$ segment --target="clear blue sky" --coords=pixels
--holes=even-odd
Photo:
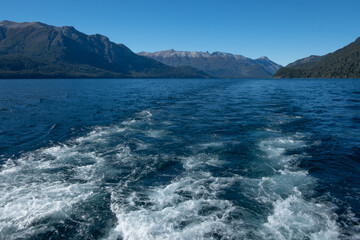
[[[223,51],[255,58],[262,56],[267,56],[274,61],[284,65],[300,58],[314,54],[321,55],[335,50],[348,44],[360,36],[360,0],[252,0],[245,1],[237,0],[184,0],[180,1],[172,0],[107,0],[31,0],[2,0],[0,6],[0,19],[22,22],[27,21],[39,21],[49,24],[59,26],[65,25],[72,26],[87,34],[99,33],[107,36],[114,42],[123,43],[135,52],[144,51],[156,51],[169,49],[199,51]]]

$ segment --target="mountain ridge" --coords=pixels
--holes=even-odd
[[[212,76],[220,78],[271,78],[276,71],[282,66],[277,64],[264,56],[256,59],[252,59],[244,56],[225,52],[216,51],[211,53],[207,51],[206,52],[200,51],[177,51],[173,49],[160,51],[151,53],[149,52],[139,52],[138,54],[161,62],[174,67],[187,65],[198,69]]]
[[[0,22],[0,78],[31,78],[35,77],[54,78],[134,78],[139,77],[162,78],[177,77],[186,78],[199,78],[208,77],[208,75],[196,69],[189,67],[174,68],[163,64],[154,60],[140,56],[134,53],[123,44],[117,44],[111,41],[105,36],[99,34],[87,35],[77,30],[71,26],[66,26],[58,27],[39,22],[30,22],[18,23],[5,20]]]
[[[357,38],[355,41],[331,53],[321,56],[312,55],[306,58],[300,59],[278,70],[278,72],[273,76],[276,78],[360,78],[360,38]]]

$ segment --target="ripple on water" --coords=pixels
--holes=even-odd
[[[191,141],[190,137],[175,136],[171,129],[172,121],[165,121],[155,125],[153,117],[157,114],[149,110],[144,110],[117,125],[95,127],[86,135],[70,140],[65,143],[24,153],[18,158],[9,159],[0,171],[0,190],[4,193],[0,197],[0,237],[7,239],[29,238],[38,234],[58,232],[69,221],[73,222],[80,230],[70,237],[85,239],[92,228],[101,229],[106,232],[97,236],[109,239],[301,239],[336,239],[343,236],[332,204],[314,197],[313,190],[318,181],[298,166],[301,160],[307,157],[308,142],[299,134],[284,133],[275,125],[257,129],[265,129],[265,133],[252,143],[248,143],[241,149],[254,148],[255,155],[244,155],[252,159],[233,159],[229,162],[229,148],[233,151],[246,141],[231,145],[235,140],[228,138],[217,138],[212,141]],[[256,167],[256,173],[241,176],[236,166],[249,161]],[[283,115],[279,124],[287,124],[303,117]],[[167,148],[169,143],[182,147],[182,151]],[[353,215],[349,209],[349,218]]]

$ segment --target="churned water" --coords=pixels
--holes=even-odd
[[[99,79],[95,80],[0,80],[0,239],[254,239],[360,239],[360,80],[196,80],[154,79],[110,80]]]

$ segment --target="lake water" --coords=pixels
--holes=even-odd
[[[0,239],[236,239],[360,239],[360,80],[243,80],[139,79],[123,80],[95,79],[91,80],[0,80]]]

